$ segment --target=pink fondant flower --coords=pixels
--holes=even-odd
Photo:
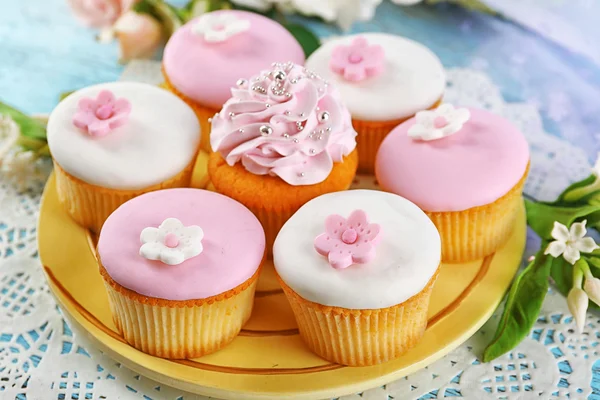
[[[375,255],[375,246],[379,239],[380,227],[378,224],[369,223],[365,212],[361,210],[356,210],[346,219],[339,215],[335,214],[328,216],[325,222],[326,232],[316,237],[314,244],[316,251],[320,254],[328,257],[328,260],[331,266],[337,269],[342,269],[354,264],[362,264],[371,261]]]
[[[78,19],[86,25],[97,28],[103,28],[111,26],[119,17],[122,14],[130,9],[138,0],[67,0],[75,15]]]
[[[92,136],[103,136],[127,122],[131,108],[129,101],[123,98],[116,99],[113,93],[107,90],[103,90],[98,95],[96,99],[88,98],[82,98],[78,104],[78,110],[73,117],[73,124],[77,127],[85,131]]]
[[[334,47],[330,61],[330,66],[331,70],[343,76],[345,80],[354,81],[360,81],[370,77],[378,75],[383,71],[385,64],[384,51],[382,47],[378,45],[369,45],[367,41],[364,37],[357,37],[349,46],[341,45]]]

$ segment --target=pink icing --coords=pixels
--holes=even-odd
[[[214,151],[218,151],[230,166],[240,161],[248,171],[258,175],[275,175],[292,185],[311,185],[325,180],[332,170],[334,162],[339,162],[354,150],[356,133],[351,125],[351,118],[338,93],[333,87],[311,72],[293,63],[275,63],[271,70],[266,70],[247,81],[242,81],[237,89],[232,89],[232,98],[225,103],[222,111],[212,119],[211,144]]]
[[[125,124],[128,120],[131,109],[131,105],[129,101],[123,98],[116,99],[113,93],[108,90],[102,90],[95,99],[82,97],[78,104],[78,108],[73,117],[73,124],[77,127],[85,131],[92,136],[104,136],[113,130]]]
[[[353,264],[360,264],[367,263],[375,257],[375,246],[381,237],[379,225],[368,222],[366,213],[362,210],[354,210],[348,218],[348,220],[337,214],[330,215],[326,218],[325,225],[326,232],[316,237],[314,241],[314,246],[317,252],[322,255],[328,257],[329,264],[334,268],[339,269],[343,269],[348,267]]]
[[[376,162],[376,172],[377,180],[384,189],[402,196],[413,202],[424,210],[429,212],[460,211],[494,202],[515,186],[525,173],[529,159],[529,151],[527,143],[521,132],[506,119],[484,110],[470,109],[470,118],[457,133],[447,137],[431,141],[414,140],[408,136],[407,131],[416,122],[413,118],[396,127],[384,140],[378,152]]]
[[[264,231],[255,216],[241,204],[220,194],[198,189],[169,189],[144,194],[129,201],[117,209],[107,220],[102,229],[98,244],[99,257],[108,274],[119,284],[143,295],[170,300],[200,299],[220,294],[237,286],[253,276],[260,264],[265,250]],[[202,241],[203,249],[200,254],[179,264],[166,267],[162,262],[149,260],[139,255],[141,230],[149,226],[158,226],[166,219],[171,217],[178,218],[185,226],[200,225],[204,233]]]
[[[244,11],[224,10],[214,13],[230,13],[239,18],[250,20],[250,29],[229,38],[225,41],[211,43],[204,40],[191,30],[199,18],[190,21],[172,35],[164,50],[163,65],[169,80],[180,92],[198,102],[218,109],[230,96],[230,90],[239,78],[244,77],[268,67],[274,62],[290,60],[301,65],[305,60],[302,48],[291,34],[277,22],[258,14]]]
[[[332,71],[342,75],[347,81],[361,81],[369,77],[377,76],[383,72],[385,65],[385,56],[383,47],[376,45],[369,45],[367,39],[363,37],[358,37],[349,45],[338,45],[333,49],[330,61],[330,67]]]

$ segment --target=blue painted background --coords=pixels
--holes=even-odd
[[[378,9],[374,21],[354,25],[353,31],[385,31],[405,36],[423,43],[437,53],[446,67],[466,67],[484,70],[501,89],[505,100],[534,103],[542,113],[546,130],[553,134],[567,139],[585,150],[592,162],[600,149],[600,67],[585,58],[571,54],[567,51],[523,28],[500,18],[470,12],[453,6],[441,5],[434,7],[421,6],[402,8],[385,2]],[[117,45],[102,45],[95,41],[95,32],[78,24],[72,16],[64,0],[0,0],[0,99],[29,113],[48,113],[54,108],[61,92],[74,90],[88,85],[117,79],[123,67],[117,64]],[[340,33],[335,27],[310,20],[300,19],[323,37]],[[596,362],[594,392],[590,399],[600,400],[600,362]]]

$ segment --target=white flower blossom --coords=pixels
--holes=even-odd
[[[246,31],[250,28],[250,21],[246,19],[240,18],[228,12],[224,12],[215,14],[211,13],[202,15],[192,27],[192,31],[196,34],[203,37],[208,42],[221,42],[225,41],[231,37],[240,33]]]
[[[443,104],[433,110],[427,110],[418,112],[415,116],[415,123],[408,129],[408,135],[412,138],[427,141],[434,140],[449,136],[459,131],[462,127],[470,118],[470,113],[468,109],[464,108],[455,108],[450,104]]]
[[[595,304],[600,305],[600,279],[596,278],[592,276],[586,277],[584,285],[584,290],[588,296]]]
[[[33,151],[25,151],[19,147],[12,147],[4,156],[0,161],[0,171],[3,180],[14,187],[17,191],[22,192],[29,190],[33,190],[37,191],[42,189],[50,173],[52,165],[50,159],[38,157]]]
[[[554,225],[551,235],[555,240],[548,245],[544,253],[556,258],[562,255],[568,262],[574,265],[576,261],[580,259],[580,252],[589,253],[599,247],[591,237],[585,237],[587,231],[585,226],[587,221],[585,219],[582,223],[572,223],[570,230],[564,225],[555,220]]]
[[[0,114],[0,159],[14,146],[20,134],[20,128],[12,118],[12,117],[8,115]]]
[[[330,23],[334,22],[343,29],[349,29],[353,22],[357,20],[364,21],[371,20],[375,13],[376,7],[380,4],[382,0],[231,0],[236,4],[252,8],[261,11],[265,11],[274,6],[285,12],[296,12],[308,16],[314,16],[319,17]]]
[[[177,265],[190,258],[197,256],[203,251],[202,240],[204,235],[203,231],[199,226],[193,225],[186,227],[176,218],[167,218],[162,222],[158,228],[152,227],[144,228],[141,233],[140,238],[142,245],[139,252],[141,256],[150,260],[158,260],[169,265]]]

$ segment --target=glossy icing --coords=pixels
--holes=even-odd
[[[445,72],[439,59],[426,47],[414,41],[394,35],[379,33],[364,33],[327,41],[306,60],[306,66],[334,84],[339,90],[353,118],[370,121],[385,121],[410,117],[419,111],[429,108],[442,97],[445,86]],[[381,46],[384,50],[385,64],[380,74],[356,82],[347,79],[330,68],[331,59],[336,48],[341,45],[348,46],[358,37],[365,38],[369,44]]]
[[[259,175],[269,175],[278,176],[290,185],[311,185],[324,181],[329,175],[335,162],[340,162],[356,148],[356,133],[352,126],[350,115],[335,88],[302,67],[291,63],[275,63],[270,70],[265,70],[247,80],[240,80],[236,89],[232,90],[232,97],[223,105],[223,109],[212,118],[211,145],[214,151],[218,151],[230,166],[240,161],[249,172]]]
[[[255,13],[231,10],[223,10],[209,13],[213,16],[228,15],[250,23],[249,29],[237,33],[222,41],[208,41],[193,31],[198,22],[209,14],[194,19],[186,24],[172,35],[164,50],[163,65],[169,80],[174,87],[188,97],[198,102],[219,109],[231,95],[230,90],[239,78],[246,77],[270,66],[273,62],[290,61],[303,65],[305,59],[303,50],[293,36],[281,25],[270,19]]]
[[[174,95],[164,90],[148,84],[128,82],[115,82],[91,86],[73,93],[61,102],[51,114],[47,125],[48,143],[54,159],[68,173],[88,183],[108,188],[130,190],[143,188],[157,184],[178,174],[190,163],[197,152],[199,144],[199,124],[194,112],[181,100]],[[72,120],[78,109],[78,104],[82,98],[95,98],[102,90],[109,90],[118,98],[126,98],[131,104],[131,110],[126,124],[116,128],[105,136],[95,137],[88,134],[73,124]]]
[[[284,282],[303,298],[324,305],[355,309],[378,309],[402,303],[422,290],[429,281],[439,266],[441,254],[441,245],[439,235],[433,223],[416,205],[401,197],[390,193],[368,190],[351,190],[323,195],[307,203],[286,222],[275,240],[273,252],[276,271]],[[333,269],[327,259],[313,249],[314,238],[323,232],[323,222],[330,214],[350,215],[355,209],[361,209],[369,216],[369,223],[380,224],[381,232],[374,258],[366,264],[352,265],[344,269]]]
[[[213,296],[234,288],[253,276],[260,264],[265,250],[264,231],[255,216],[241,204],[223,195],[203,190],[186,188],[162,190],[145,194],[131,200],[119,207],[106,221],[100,234],[98,245],[98,253],[101,263],[112,278],[121,285],[143,295],[170,300],[180,300],[199,299]],[[140,255],[140,233],[148,226],[159,226],[166,218],[177,218],[184,226],[197,225],[202,227],[203,235],[201,253],[176,265],[166,265],[159,261],[148,260]]]
[[[408,131],[416,122],[415,117],[396,127],[384,140],[378,152],[376,162],[376,174],[378,182],[384,189],[407,198],[428,212],[460,211],[494,202],[511,190],[525,174],[529,159],[529,151],[527,143],[520,131],[504,118],[484,110],[470,108],[470,118],[458,132],[448,137],[430,141],[415,140],[408,135]]]

